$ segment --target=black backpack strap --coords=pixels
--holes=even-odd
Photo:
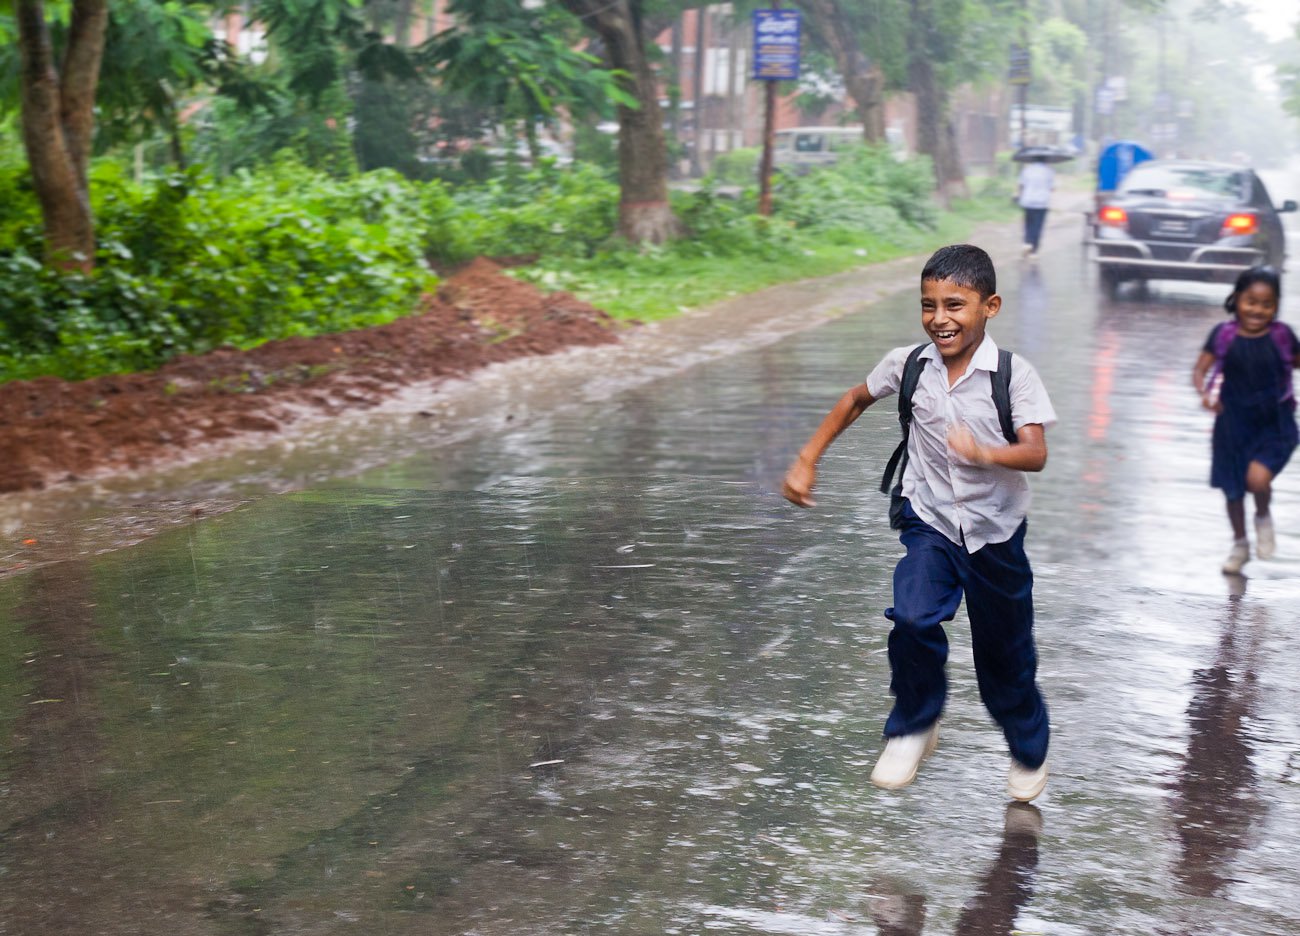
[[[888,461],[880,487],[881,493],[891,493],[891,486],[896,470],[898,473],[898,483],[893,493],[901,495],[902,475],[907,465],[907,447],[912,416],[912,400],[924,363],[920,356],[929,344],[921,344],[912,349],[905,361],[898,396],[898,406],[899,420],[902,431],[902,439]]]
[[[992,394],[999,420],[1001,431],[1009,444],[1014,444],[1018,441],[1015,429],[1011,408],[1010,388],[1012,363],[1012,353],[1004,349],[999,349],[998,369],[990,375]]]

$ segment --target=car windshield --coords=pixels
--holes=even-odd
[[[1155,166],[1146,165],[1135,168],[1122,184],[1121,191],[1126,194],[1149,195],[1174,199],[1225,198],[1240,200],[1245,197],[1247,190],[1247,175],[1242,172],[1211,168]]]

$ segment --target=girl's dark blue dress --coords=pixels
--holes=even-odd
[[[1228,347],[1222,365],[1223,382],[1220,397],[1222,408],[1214,423],[1212,449],[1211,486],[1222,489],[1228,501],[1244,498],[1246,473],[1250,462],[1258,461],[1276,475],[1284,468],[1298,442],[1295,399],[1282,402],[1291,361],[1284,362],[1274,339],[1267,333],[1258,337],[1237,336]],[[1300,351],[1300,341],[1288,327],[1292,348],[1292,361]],[[1215,330],[1212,330],[1203,350],[1213,354]]]

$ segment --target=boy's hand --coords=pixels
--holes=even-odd
[[[1207,410],[1216,414],[1222,412],[1222,403],[1216,399],[1209,393],[1204,393],[1201,399],[1202,407]]]
[[[955,425],[950,427],[947,436],[948,445],[955,453],[968,462],[975,465],[986,465],[991,462],[986,448],[977,443],[970,429],[964,425]]]
[[[795,505],[806,508],[815,506],[815,502],[811,497],[811,491],[815,482],[816,473],[815,466],[801,458],[797,458],[788,470],[783,483],[782,492],[783,496]]]

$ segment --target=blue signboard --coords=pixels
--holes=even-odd
[[[797,80],[800,72],[800,15],[799,10],[767,9],[753,11],[754,43],[754,65],[753,78],[757,80]]]

